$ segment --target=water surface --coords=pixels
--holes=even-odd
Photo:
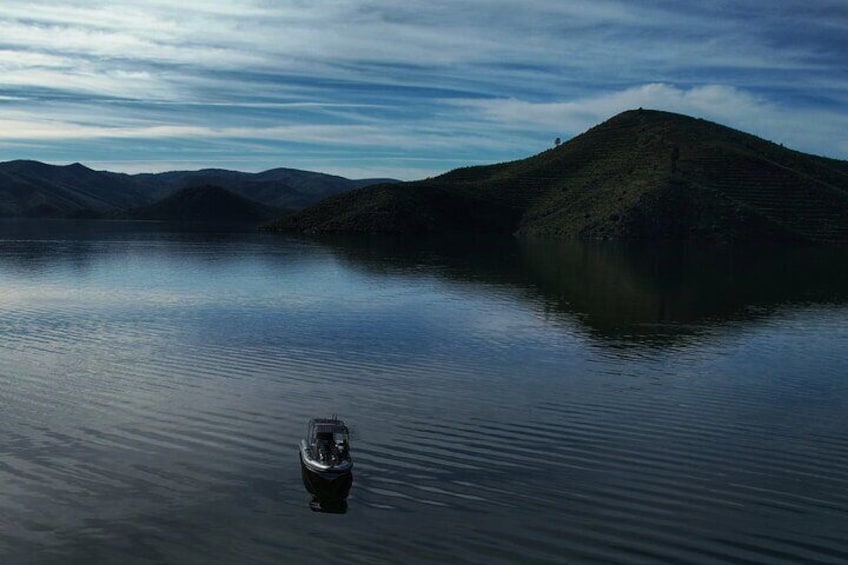
[[[172,229],[150,224],[5,222],[0,227],[0,554],[3,563],[214,563],[311,562],[343,556],[352,563],[779,562],[836,563],[848,560],[848,273],[844,254],[806,249],[709,249],[675,246],[552,244],[481,240],[404,242],[390,239],[307,239]],[[300,479],[296,447],[309,418],[337,413],[351,425],[356,474],[346,514],[314,513]]]

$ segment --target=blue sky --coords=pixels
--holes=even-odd
[[[195,0],[63,1],[3,0],[0,4],[0,160],[26,158],[61,164],[79,161],[95,168],[131,172],[220,167],[253,171],[285,166],[357,177],[386,176],[413,180],[459,167],[526,157],[549,147],[555,137],[569,138],[625,109],[640,107],[666,109],[718,121],[800,150],[848,159],[848,3],[844,0],[627,1],[609,0],[231,0],[224,2]]]

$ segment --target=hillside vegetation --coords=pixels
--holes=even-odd
[[[131,218],[136,219],[177,222],[205,222],[247,224],[256,224],[284,213],[281,209],[264,205],[245,198],[223,188],[212,185],[205,185],[182,189],[150,205],[130,210],[127,215]]]
[[[848,162],[807,155],[721,125],[673,113],[641,109],[624,112],[559,146],[524,160],[488,166],[459,169],[436,178],[410,183],[374,186],[330,198],[270,225],[268,229],[313,232],[351,231],[409,233],[461,231],[512,233],[524,236],[554,238],[659,238],[667,239],[796,241],[848,243]]]
[[[108,215],[127,208],[145,203],[148,199],[143,186],[136,183],[129,175],[95,171],[77,163],[66,166],[54,166],[34,161],[18,160],[0,163],[0,217],[55,217]]]
[[[214,185],[265,206],[295,210],[315,203],[329,196],[387,180],[383,179],[369,179],[355,180],[321,173],[282,168],[278,168],[258,173],[211,169],[133,175],[93,170],[78,163],[65,166],[51,165],[34,161],[18,160],[0,163],[0,217],[123,217],[128,210],[147,206],[185,189],[201,186]]]
[[[243,197],[265,205],[293,209],[299,209],[315,203],[326,197],[370,185],[386,182],[396,182],[391,179],[364,179],[356,180],[322,173],[285,168],[276,168],[258,173],[250,173],[221,169],[205,169],[194,171],[175,171],[163,173],[134,175],[134,179],[147,187],[153,198],[161,198],[182,189],[197,186],[219,186]]]

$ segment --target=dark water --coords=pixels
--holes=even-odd
[[[553,245],[474,241],[308,240],[249,234],[184,233],[143,225],[6,222],[0,233],[0,563],[312,563],[335,558],[354,563],[798,563],[846,563],[848,556],[848,263],[843,253],[791,249],[713,250],[677,246]],[[356,476],[345,514],[314,513],[300,477],[296,446],[310,416],[343,416],[351,427]]]

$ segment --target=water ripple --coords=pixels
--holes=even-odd
[[[87,247],[87,270],[69,267],[73,252],[64,247],[39,270],[6,270],[0,288],[0,443],[0,556],[3,562],[311,562],[345,557],[348,562],[635,563],[835,563],[848,561],[848,393],[843,346],[848,334],[845,308],[793,307],[752,324],[746,319],[662,324],[662,333],[689,332],[688,338],[663,347],[632,345],[647,327],[598,345],[573,318],[552,320],[535,291],[465,279],[444,281],[426,269],[376,271],[339,262],[320,247],[249,236],[244,242],[119,240]],[[313,514],[301,482],[296,447],[308,418],[338,412],[351,424],[355,469],[347,516]],[[16,259],[61,243],[41,242]]]

